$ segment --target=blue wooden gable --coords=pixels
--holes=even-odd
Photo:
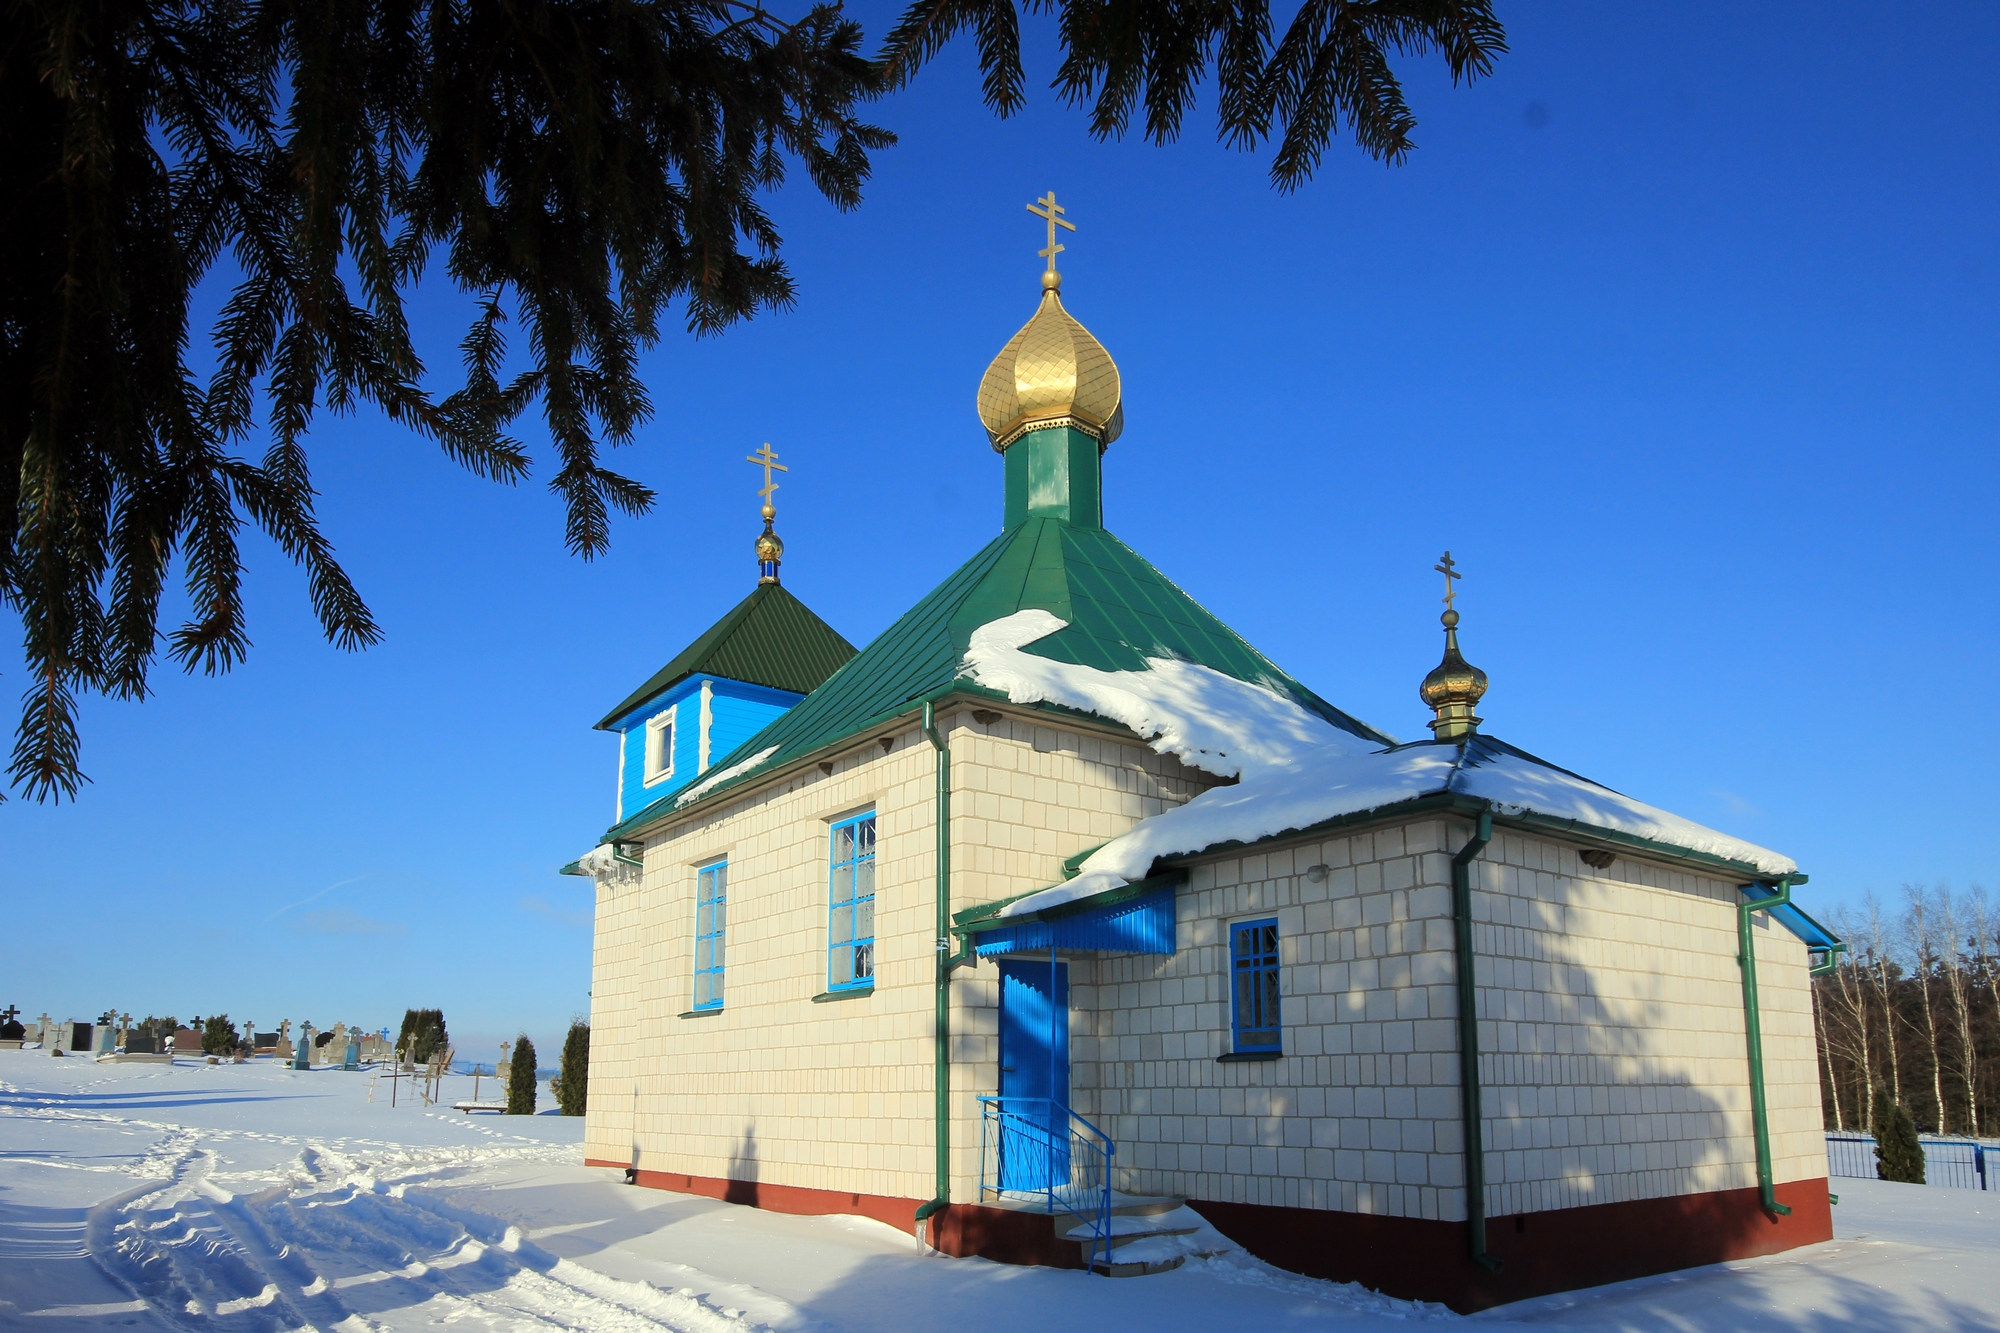
[[[617,718],[608,728],[621,734],[617,807],[619,822],[676,793],[700,778],[718,761],[794,705],[804,695],[706,674],[692,676]],[[671,765],[663,771],[649,774],[649,750],[655,730],[671,726]]]

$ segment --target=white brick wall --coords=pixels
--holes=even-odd
[[[1465,1217],[1449,857],[1470,835],[1470,826],[1435,819],[1197,864],[1178,902],[1179,953],[1072,962],[1076,1108],[1119,1141],[1127,1189],[1213,1199],[1456,1220]],[[1500,830],[1473,869],[1489,1214],[1497,1215],[1738,1187],[1755,1184],[1733,885],[1627,859],[1599,873],[1556,842]],[[1767,922],[1757,928],[1776,1179],[1825,1175],[1804,946]],[[1280,920],[1285,1058],[1271,1063],[1216,1063],[1229,1044],[1227,924],[1269,915]],[[1329,867],[1319,883],[1304,873],[1313,864]]]
[[[932,1194],[933,751],[908,725],[859,740],[826,775],[816,767],[650,835],[642,887],[599,890],[587,1155],[665,1171],[918,1199]],[[1199,863],[1179,898],[1177,955],[1071,959],[1073,1104],[1117,1141],[1125,1188],[1206,1198],[1458,1220],[1464,1213],[1448,860],[1470,827],[1434,818]],[[1561,844],[1500,829],[1476,867],[1475,891],[1490,1213],[1494,1215],[1754,1184],[1732,885],[1628,859],[1594,872]],[[1126,739],[1015,713],[984,727],[965,711],[940,720],[952,739],[954,911],[1060,881],[1060,861],[1192,796],[1213,781]],[[1757,928],[1774,1151],[1779,1181],[1825,1174],[1803,945],[1766,922]],[[812,1003],[826,985],[827,822],[872,804],[878,819],[877,989],[870,998]],[[1227,923],[1274,914],[1282,926],[1284,1059],[1219,1065],[1229,1037]],[[953,988],[954,1196],[969,1199],[977,1187],[977,1095],[997,1089],[997,969],[990,963],[957,972]],[[690,1019],[695,866],[721,854],[730,860],[726,1009]]]
[[[586,1129],[586,1156],[657,1170],[918,1199],[934,1189],[934,750],[908,723],[858,740],[826,775],[815,767],[648,836],[642,889],[599,891],[594,959],[592,1093]],[[967,711],[939,719],[953,749],[953,911],[1059,881],[1061,861],[1186,798],[1213,782],[1134,742],[1015,714],[983,727]],[[826,989],[828,822],[870,806],[877,815],[876,990],[870,997],[812,1003]],[[957,972],[953,990],[954,1194],[970,1198],[978,1184],[976,1094],[991,1091],[997,1074],[997,976],[991,965]],[[720,856],[729,860],[726,1004],[720,1015],[690,1017],[696,867]]]

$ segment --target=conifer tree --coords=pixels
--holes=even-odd
[[[566,1036],[562,1054],[558,1091],[559,1105],[564,1116],[580,1116],[586,1113],[590,1038],[590,1028],[587,1022],[574,1020]]]
[[[235,1027],[224,1013],[206,1019],[202,1030],[201,1047],[204,1054],[221,1056],[234,1055],[241,1044],[241,1039]]]
[[[397,1049],[404,1052],[404,1058],[418,1064],[427,1063],[434,1053],[450,1044],[444,1017],[440,1009],[407,1009],[396,1045]]]
[[[1925,1183],[1925,1163],[1915,1124],[1906,1106],[1879,1095],[1876,1100],[1873,1132],[1876,1142],[1875,1152],[1878,1164],[1878,1179],[1920,1185]]]
[[[536,1068],[536,1053],[529,1038],[522,1033],[512,1048],[507,1094],[507,1115],[535,1115],[537,1099]]]
[[[1415,125],[1392,61],[1440,53],[1455,82],[1483,76],[1506,44],[1489,0],[1305,0],[1276,40],[1265,0],[1188,5],[1175,0],[914,0],[875,60],[837,1],[767,8],[760,0],[291,0],[14,0],[0,77],[0,600],[20,621],[26,684],[7,780],[35,799],[74,798],[82,781],[79,695],[144,700],[159,649],[186,671],[226,673],[247,655],[241,538],[254,527],[302,567],[312,609],[330,643],[358,651],[382,633],[318,524],[306,439],[318,413],[371,407],[479,476],[514,485],[530,475],[530,452],[508,432],[525,413],[539,412],[555,459],[547,484],[563,503],[566,545],[585,559],[607,548],[612,512],[647,513],[654,492],[604,465],[603,447],[632,443],[654,410],[638,366],[668,318],[706,335],[795,300],[767,197],[798,167],[836,208],[857,207],[876,152],[895,137],[859,117],[865,103],[909,79],[961,30],[976,32],[987,103],[1004,116],[1023,104],[1017,9],[1058,11],[1059,95],[1090,106],[1093,133],[1117,136],[1141,109],[1147,137],[1171,140],[1213,66],[1222,137],[1245,149],[1275,137],[1274,181],[1299,186],[1342,126],[1377,160],[1401,161]],[[426,279],[461,300],[461,371],[443,377],[421,360],[404,301]],[[161,607],[179,600],[188,619],[162,632]],[[193,299],[204,281],[229,284],[214,302]]]

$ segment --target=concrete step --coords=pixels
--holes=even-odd
[[[1113,1263],[1096,1263],[1091,1266],[1091,1271],[1104,1276],[1116,1278],[1142,1277],[1170,1271],[1181,1267],[1185,1257],[1177,1256],[1169,1260],[1153,1262]]]
[[[1114,1195],[1111,1213],[1113,1217],[1129,1217],[1152,1216],[1174,1211],[1186,1205],[1186,1198],[1172,1196],[1154,1197]]]

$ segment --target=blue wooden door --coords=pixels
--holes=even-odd
[[[1004,1111],[1000,1139],[1000,1186],[1003,1190],[1040,1191],[1069,1182],[1069,1031],[1066,963],[1002,959],[999,964],[1001,977],[999,1090]]]

